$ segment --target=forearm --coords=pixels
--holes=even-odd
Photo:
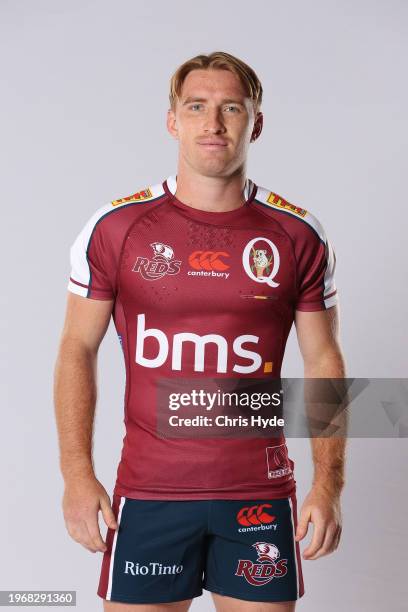
[[[324,406],[323,387],[317,385],[313,391],[314,400],[318,408],[318,421],[324,421],[330,425],[337,425],[332,431],[337,433],[336,438],[329,432],[329,437],[318,436],[311,436],[312,454],[314,467],[313,486],[325,489],[330,495],[339,496],[345,484],[345,457],[347,426],[347,412],[344,408],[345,404],[339,407],[335,403],[336,392],[340,397],[346,397],[345,386],[339,381],[333,397],[329,401],[326,412]],[[314,387],[312,379],[343,379],[346,375],[346,369],[344,360],[340,350],[334,348],[323,353],[320,358],[312,363],[305,363],[305,377],[310,388]]]
[[[340,495],[345,483],[345,454],[346,438],[319,438],[311,438],[312,450],[312,454],[314,466],[313,487],[318,487],[324,489],[332,495],[336,496]]]
[[[60,467],[64,480],[72,482],[80,477],[94,476],[92,457],[92,437],[96,398],[96,355],[81,346],[75,340],[62,340],[55,368],[54,387],[54,400],[56,423],[58,432],[60,456]]]

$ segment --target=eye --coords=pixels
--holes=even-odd
[[[196,103],[195,104],[191,104],[189,108],[192,110],[196,110],[197,108],[202,106],[202,104]]]
[[[237,106],[229,105],[224,108],[227,110],[229,111],[227,112],[239,112],[239,108]]]

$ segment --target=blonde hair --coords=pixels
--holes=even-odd
[[[221,51],[217,51],[207,55],[201,54],[194,57],[184,62],[173,74],[170,81],[170,89],[169,98],[171,109],[175,109],[176,100],[179,99],[184,81],[189,72],[196,69],[220,69],[227,70],[237,75],[247,94],[251,98],[253,102],[255,112],[259,111],[262,101],[262,97],[263,91],[261,83],[254,70],[244,62],[230,54]]]

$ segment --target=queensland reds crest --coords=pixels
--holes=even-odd
[[[276,246],[272,241],[265,237],[256,237],[247,243],[244,249],[242,257],[242,261],[244,269],[248,276],[257,283],[265,283],[274,288],[280,285],[273,280],[279,270],[280,262],[279,252]]]
[[[155,280],[161,278],[166,274],[173,275],[180,273],[181,260],[174,260],[174,251],[170,246],[160,242],[155,242],[150,244],[153,250],[154,254],[152,259],[141,256],[138,257],[132,269],[133,272],[140,273],[145,280]]]
[[[257,542],[251,546],[256,547],[257,557],[256,563],[250,560],[239,560],[235,575],[244,577],[248,583],[254,586],[262,586],[268,583],[275,578],[284,577],[287,573],[287,559],[279,559],[280,553],[277,547],[273,544],[265,542]]]
[[[279,478],[285,476],[289,476],[293,477],[292,469],[290,465],[286,443],[274,446],[266,447],[266,451],[268,472],[268,478],[271,479]]]

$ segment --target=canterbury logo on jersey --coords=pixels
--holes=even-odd
[[[171,363],[171,369],[175,371],[182,371],[183,343],[188,343],[189,352],[192,343],[194,347],[194,360],[193,365],[194,371],[205,372],[205,349],[208,344],[216,345],[217,350],[216,373],[226,373],[228,366],[235,372],[242,374],[254,373],[262,367],[262,358],[259,353],[243,348],[243,344],[252,344],[256,345],[259,341],[259,336],[244,334],[235,338],[232,345],[233,352],[238,356],[248,360],[249,365],[228,365],[228,340],[220,334],[211,333],[201,336],[193,332],[186,332],[176,333],[169,339],[165,332],[157,328],[146,328],[145,323],[146,314],[138,314],[137,319],[136,347],[135,360],[139,365],[149,368],[160,368],[170,357]],[[150,349],[148,354],[157,353],[154,357],[145,357],[145,339],[149,339]],[[155,340],[155,351],[152,351],[151,339]]]
[[[229,253],[222,251],[207,251],[197,250],[190,254],[188,260],[189,264],[192,268],[196,270],[219,271],[225,271],[231,267],[220,258],[225,257],[230,257]]]
[[[269,514],[264,510],[267,509],[272,508],[272,504],[265,503],[263,504],[257,505],[249,507],[245,507],[241,508],[236,517],[237,522],[241,525],[247,527],[253,525],[268,524],[273,522],[277,517]]]

